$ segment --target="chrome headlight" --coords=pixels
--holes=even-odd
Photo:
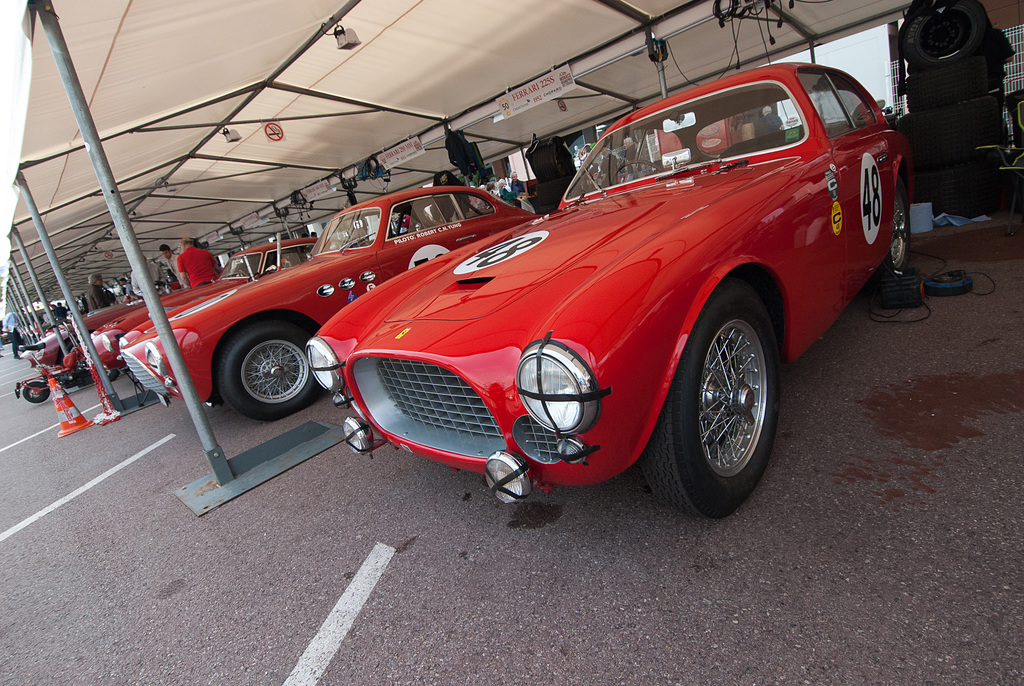
[[[115,353],[115,347],[113,343],[109,338],[108,334],[105,333],[100,336],[100,340],[103,347],[107,352],[111,353]]]
[[[516,377],[517,391],[526,409],[535,420],[547,428],[563,434],[584,433],[593,427],[600,414],[601,398],[609,391],[600,389],[593,374],[580,356],[563,344],[546,338],[532,343],[524,350],[517,368]]]
[[[339,391],[343,386],[343,380],[341,376],[341,370],[342,366],[332,347],[320,337],[313,337],[306,343],[306,353],[314,376],[318,383],[326,389],[333,392]]]
[[[145,349],[145,356],[147,365],[154,370],[162,377],[168,377],[168,368],[165,360],[162,354],[156,345],[154,341],[146,342]]]

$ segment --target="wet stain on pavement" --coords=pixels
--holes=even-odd
[[[158,599],[168,599],[179,593],[187,588],[187,583],[185,579],[175,579],[159,590],[156,595]]]
[[[515,512],[512,518],[507,524],[508,528],[517,529],[535,529],[542,528],[557,521],[562,516],[563,506],[559,504],[533,503],[523,503],[515,506]]]
[[[415,543],[418,539],[418,535],[412,537],[408,539],[396,548],[395,549],[395,554],[400,554],[405,552],[409,550]]]
[[[895,454],[891,454],[880,458],[869,458],[859,457],[840,465],[839,471],[830,474],[834,479],[834,484],[867,484],[878,505],[898,511],[903,505],[924,504],[923,496],[935,493],[935,482],[938,478],[937,470],[945,465],[945,461],[942,455],[928,456],[916,460]]]
[[[894,438],[907,447],[931,451],[946,449],[965,439],[985,435],[968,421],[987,415],[1021,412],[1024,407],[1024,396],[1019,392],[1024,385],[1024,369],[1006,373],[979,376],[965,373],[916,377],[901,385],[883,389],[877,389],[861,402],[879,434]]]

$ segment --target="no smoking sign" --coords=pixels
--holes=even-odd
[[[267,122],[264,126],[264,132],[269,140],[275,142],[281,142],[284,138],[284,132],[280,123],[276,122]]]

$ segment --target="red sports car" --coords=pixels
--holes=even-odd
[[[306,237],[265,243],[249,247],[232,255],[222,271],[220,279],[210,284],[196,288],[177,290],[161,297],[161,304],[168,311],[195,303],[269,273],[304,262],[308,257],[315,243],[315,238]],[[92,339],[104,367],[108,369],[122,368],[126,365],[119,351],[120,343],[129,344],[145,330],[152,326],[148,310],[144,307],[132,309],[102,325],[93,332]]]
[[[171,325],[201,399],[211,401],[222,399],[244,415],[261,420],[276,420],[309,405],[318,390],[302,348],[310,336],[338,310],[372,290],[380,283],[473,240],[505,231],[537,216],[504,204],[483,190],[461,187],[432,187],[393,193],[353,206],[333,217],[317,240],[309,261],[219,294],[171,316]],[[178,393],[177,384],[155,332],[151,330],[121,345],[121,354],[136,377],[150,389],[165,395]]]
[[[812,65],[779,64],[726,77],[636,111],[614,124],[592,148],[555,213],[430,264],[414,277],[398,278],[332,318],[306,346],[318,379],[360,415],[346,419],[350,446],[362,452],[387,442],[446,465],[482,473],[497,496],[508,503],[526,497],[534,486],[593,484],[614,477],[639,460],[653,490],[683,508],[710,517],[725,517],[739,506],[759,482],[768,462],[777,425],[780,360],[794,360],[823,333],[878,268],[902,269],[909,253],[908,198],[913,164],[906,138],[890,129],[870,94],[845,73]]]

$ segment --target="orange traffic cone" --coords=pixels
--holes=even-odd
[[[92,426],[94,423],[84,418],[64,391],[55,378],[49,377],[49,386],[58,415],[61,419],[60,423],[61,429],[57,437],[62,437]]]

